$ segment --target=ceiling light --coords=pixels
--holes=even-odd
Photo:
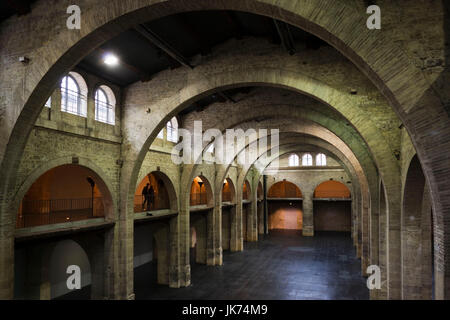
[[[116,66],[119,62],[119,61],[118,57],[112,54],[106,54],[104,57],[103,61],[106,65],[111,66]]]

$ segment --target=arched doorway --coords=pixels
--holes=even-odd
[[[288,181],[280,181],[271,186],[268,192],[268,204],[269,226],[269,230],[303,230],[302,196],[301,190],[295,184]]]
[[[349,189],[341,182],[330,180],[322,183],[317,186],[314,191],[314,203],[313,207],[314,223],[314,231],[328,231],[351,232],[351,194]]]

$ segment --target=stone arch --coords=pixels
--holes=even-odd
[[[214,196],[212,186],[208,179],[203,175],[201,174],[196,177],[192,180],[190,191],[191,189],[190,196],[190,206],[194,205],[203,204],[212,207],[214,204]],[[198,184],[199,196],[199,200],[196,200],[196,198],[192,196],[194,187],[195,189]],[[203,200],[203,194],[205,198]],[[194,204],[192,203],[197,203],[198,201],[198,204]],[[203,192],[204,189],[204,194]]]
[[[112,183],[102,169],[88,159],[79,157],[76,164],[89,170],[93,174],[94,178],[97,177],[95,181],[99,189],[103,196],[103,205],[105,212],[105,218],[111,220],[115,219],[116,213],[117,197],[109,190],[114,190]],[[34,169],[22,183],[16,193],[13,201],[11,205],[11,209],[14,212],[18,212],[21,201],[34,182],[40,177],[51,169],[67,165],[73,165],[73,158],[69,157],[61,157],[47,162],[39,167]]]
[[[170,208],[173,212],[178,210],[178,201],[176,192],[174,184],[169,176],[161,170],[151,172],[141,179],[141,181],[136,187],[135,195],[138,196],[142,194],[143,185],[144,181],[150,182],[149,177],[151,174],[155,178],[157,182],[161,181],[163,185],[161,189],[162,191],[167,193],[168,201],[167,205],[169,210]],[[164,207],[159,207],[156,209],[166,209],[164,205]],[[155,199],[158,197],[155,193]],[[155,185],[155,189],[159,188]],[[163,201],[164,199],[160,199]],[[165,198],[165,196],[162,197]]]
[[[233,204],[237,203],[236,202],[236,190],[233,182],[232,179],[228,178],[226,178],[222,186],[222,202],[229,202]],[[224,194],[227,193],[226,195]]]
[[[330,181],[325,181],[318,184],[314,189],[314,198],[351,198],[351,191],[346,185],[339,181],[329,180]]]
[[[282,181],[276,181],[272,183],[268,191],[268,198],[302,198],[302,193],[300,188],[296,184],[286,180]],[[279,190],[276,189],[278,188]]]
[[[431,221],[432,210],[428,188],[421,164],[417,155],[414,155],[410,161],[404,185],[402,207],[402,223],[401,227],[402,233],[402,298],[407,300],[416,299],[431,299],[432,275],[432,245],[431,234],[432,230]]]

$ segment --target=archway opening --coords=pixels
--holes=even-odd
[[[134,286],[137,299],[146,296],[159,285],[169,285],[169,266],[170,250],[169,227],[167,223],[158,221],[156,222],[144,222],[135,224],[134,231],[134,257],[133,261],[134,265]]]
[[[192,206],[203,205],[207,205],[208,203],[208,194],[207,189],[209,186],[205,183],[206,181],[199,176],[197,176],[193,181],[191,185],[190,200],[190,205]]]
[[[302,193],[300,188],[295,184],[285,180],[276,183],[269,188],[268,195],[268,200],[269,230],[302,230],[303,228]]]
[[[313,207],[314,227],[314,231],[328,231],[351,232],[351,193],[347,186],[340,182],[332,180],[326,181],[317,186],[314,192],[314,202]]]
[[[222,191],[222,202],[229,203],[234,203],[235,201],[235,188],[233,183],[231,179],[229,178],[228,178],[224,180]]]
[[[31,186],[26,193],[21,201],[17,215],[16,228],[26,228],[52,224],[64,223],[97,218],[103,218],[112,213],[112,206],[109,192],[101,178],[93,171],[83,166],[71,164],[66,164],[49,170],[40,176]]]
[[[154,171],[144,177],[136,188],[134,200],[134,211],[135,213],[168,209],[176,209],[172,207],[174,200],[176,203],[174,187],[168,177],[164,174],[158,171]]]

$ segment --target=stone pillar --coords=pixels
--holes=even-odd
[[[243,208],[242,199],[242,190],[240,193],[238,190],[237,197],[237,203],[234,210],[232,210],[231,215],[231,232],[230,241],[231,251],[234,252],[243,251],[243,246],[242,223],[242,212]]]
[[[181,213],[179,215],[170,219],[169,234],[169,251],[170,255],[169,260],[169,286],[172,288],[180,288],[180,286],[188,286],[190,283],[190,264],[184,265],[186,264],[181,265],[181,261],[185,261],[189,261],[189,255],[186,260],[186,253],[189,254],[190,242],[190,234],[188,234],[188,239],[182,245],[180,241],[181,236],[180,227]],[[179,256],[181,256],[181,252],[184,252],[183,258]]]
[[[215,264],[215,252],[216,254],[215,245],[215,235],[217,232],[215,229],[215,209],[210,209],[212,210],[209,210],[206,216],[206,264],[209,266],[214,266]]]
[[[432,273],[433,263],[432,259],[433,256],[432,251],[433,253],[432,224],[432,203],[428,185],[426,185],[425,188],[422,206],[421,228],[422,234],[422,256],[423,262],[422,264],[421,295],[420,299],[427,300],[431,300],[433,296],[432,291],[433,276]]]
[[[49,275],[49,266],[52,248],[52,244],[48,244],[47,247],[44,245],[31,247],[26,250],[26,263],[25,286],[25,299],[30,300],[51,300],[51,285]]]
[[[6,226],[0,225],[0,286],[0,300],[13,299],[14,293],[14,239],[11,233],[6,232]]]
[[[363,213],[361,221],[362,221],[362,241],[361,264],[361,271],[363,276],[366,276],[367,267],[369,266],[369,261],[370,255],[369,248],[370,244],[369,233],[370,227],[369,229],[370,210],[369,203],[363,203]]]
[[[233,205],[233,207],[222,208],[222,249],[225,250],[230,250],[230,211],[235,210]]]
[[[169,284],[169,255],[168,232],[168,228],[164,227],[158,229],[155,233],[156,242],[157,250],[157,283],[165,285]]]
[[[249,211],[247,215],[247,241],[251,242],[255,242],[258,241],[258,218],[257,205],[256,192],[254,192],[251,203],[248,206]]]
[[[258,200],[260,201],[257,201],[257,207],[258,225],[258,231],[259,235],[263,235],[264,233],[264,204],[262,200]]]
[[[313,206],[313,192],[305,192],[303,195],[303,202],[302,200],[303,208],[303,233],[302,231],[303,236],[314,236],[314,227]]]
[[[95,91],[93,87],[88,84],[88,94],[86,98],[87,100],[87,115],[86,122],[87,134],[89,135],[90,131],[94,130],[95,128]]]
[[[58,88],[58,89],[53,92],[51,96],[51,101],[50,116],[50,120],[55,121],[58,125],[61,121],[61,91],[59,87]]]
[[[117,248],[118,270],[115,277],[117,286],[115,299],[130,300],[134,300],[135,297],[134,292],[134,258],[133,254],[134,246],[134,217],[129,215],[127,218],[119,219],[116,223],[115,232],[117,236],[114,237],[114,247]]]
[[[378,299],[386,300],[388,296],[387,289],[387,276],[388,272],[387,263],[387,208],[385,194],[383,185],[381,185],[379,196],[379,203],[380,201],[379,210],[379,265],[381,272],[381,288],[378,294]]]

